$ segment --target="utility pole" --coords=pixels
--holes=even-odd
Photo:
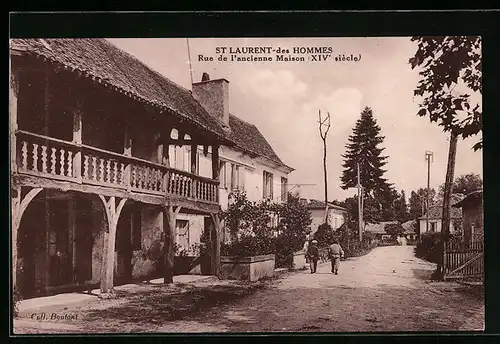
[[[321,110],[319,110],[318,119],[320,136],[323,142],[323,158],[324,180],[324,188],[325,206],[325,219],[324,223],[328,224],[328,209],[327,176],[327,163],[326,165],[327,151],[326,140],[328,132],[330,128],[330,115],[328,111],[327,115],[323,121],[321,118]],[[324,126],[327,129],[323,129]]]
[[[358,198],[358,216],[359,236],[359,240],[361,243],[362,239],[363,219],[363,196],[362,187],[360,179],[360,165],[358,161],[357,166],[357,178]]]
[[[426,202],[426,232],[429,232],[429,221],[430,191],[430,165],[433,160],[433,152],[429,151],[425,151],[425,159],[427,162],[427,181]]]

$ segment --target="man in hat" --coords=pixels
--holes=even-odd
[[[317,267],[317,263],[319,259],[319,250],[317,244],[318,244],[317,240],[312,240],[310,244],[307,249],[307,257],[309,261],[310,264],[311,274],[316,273]]]
[[[329,254],[331,261],[331,272],[335,274],[336,275],[338,274],[338,270],[341,258],[344,257],[344,252],[342,248],[339,244],[337,239],[334,239],[332,245],[329,246]]]

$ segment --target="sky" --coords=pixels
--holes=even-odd
[[[224,38],[210,39],[186,38],[108,39],[112,43],[133,55],[150,67],[181,86],[191,90],[191,74],[194,82],[199,82],[203,72],[207,72],[211,79],[224,78],[229,81],[229,109],[231,113],[257,126],[281,159],[296,170],[289,175],[290,187],[300,191],[302,197],[324,199],[323,168],[323,147],[318,128],[318,111],[331,114],[331,126],[327,139],[328,199],[342,200],[356,193],[355,189],[341,190],[340,181],[345,146],[357,119],[365,106],[371,107],[384,139],[382,153],[388,157],[385,176],[399,191],[404,190],[408,197],[411,191],[427,185],[427,167],[424,151],[433,151],[434,157],[431,167],[430,186],[436,188],[445,181],[449,141],[449,135],[427,118],[417,116],[419,99],[412,95],[420,77],[417,70],[412,70],[408,62],[418,47],[407,37],[381,38]],[[216,47],[268,47],[274,48],[313,47],[332,47],[332,55],[361,56],[358,62],[309,61],[299,62],[234,62],[217,60]],[[482,151],[473,152],[472,147],[481,137],[475,136],[458,142],[455,171],[455,177],[468,173],[476,173],[482,176]],[[215,61],[199,61],[199,55],[213,56]],[[272,53],[264,56],[276,56]]]

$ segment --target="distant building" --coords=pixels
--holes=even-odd
[[[419,221],[420,235],[427,232],[441,232],[442,222],[442,203],[437,203],[429,207],[429,226],[428,230],[426,225],[427,217],[427,213],[422,216],[418,219]],[[462,217],[462,212],[460,208],[456,208],[452,207],[450,210],[450,234],[460,233],[462,227],[461,223]],[[460,201],[462,197],[458,195],[452,195],[451,204],[456,203]]]
[[[366,223],[364,228],[364,232],[369,232],[375,235],[375,238],[381,240],[390,239],[391,237],[392,236],[385,231],[385,226],[391,224],[398,224],[398,221],[382,221],[384,222],[374,223]]]
[[[417,237],[417,221],[415,220],[409,220],[411,221],[404,222],[402,225],[406,239],[411,240],[415,240]]]
[[[483,198],[483,191],[479,190],[469,194],[462,200],[452,205],[454,209],[461,208],[463,217],[462,222],[462,226],[463,230],[462,235],[464,242],[468,243],[480,241],[484,242],[484,221]]]
[[[320,201],[312,199],[301,198],[301,202],[305,205],[310,212],[312,218],[312,222],[309,229],[310,231],[310,235],[314,234],[317,230],[319,226],[325,222],[325,202]],[[328,205],[328,222],[334,230],[338,229],[341,225],[345,223],[347,218],[347,209],[329,202]]]

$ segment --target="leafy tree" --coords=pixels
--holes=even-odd
[[[317,230],[314,234],[313,237],[318,241],[318,245],[322,247],[330,245],[336,236],[334,231],[330,225],[326,223],[322,223],[324,224],[319,225]]]
[[[363,205],[364,207],[363,216],[365,222],[374,223],[379,223],[382,219],[380,209],[380,204],[370,195],[365,196]],[[343,205],[348,211],[349,216],[353,222],[354,228],[359,228],[357,227],[358,217],[358,200],[357,196],[353,196],[349,198],[346,198]]]
[[[241,257],[275,253],[277,266],[290,266],[293,261],[292,254],[303,247],[306,235],[306,230],[312,221],[311,215],[305,205],[301,203],[298,195],[289,194],[286,203],[271,203],[267,201],[250,202],[244,192],[237,192],[231,195],[232,201],[222,216],[232,235],[231,243],[221,245],[221,254]],[[271,222],[272,217],[278,217],[279,221],[276,227],[272,227]]]
[[[361,183],[365,190],[365,195],[373,195],[374,191],[383,192],[391,187],[383,176],[386,171],[383,168],[388,157],[382,155],[383,149],[378,146],[383,142],[384,137],[380,135],[381,128],[376,122],[371,108],[366,107],[362,112],[353,129],[353,133],[349,137],[346,146],[346,152],[343,156],[344,160],[343,167],[344,169],[341,178],[341,186],[344,190],[349,188],[356,187],[357,183],[357,164],[360,163],[360,175]]]
[[[400,222],[405,222],[409,219],[409,215],[408,208],[406,201],[406,196],[404,190],[401,190],[401,192],[395,202],[395,219],[399,221]]]
[[[458,177],[454,182],[452,186],[452,193],[466,195],[472,192],[482,189],[483,185],[483,182],[479,174],[470,173],[469,174],[465,174]],[[444,193],[444,183],[439,188],[438,196],[441,198]]]
[[[471,100],[471,93],[476,92],[482,93],[482,72],[481,49],[481,38],[464,36],[444,37],[431,37],[415,36],[411,40],[418,43],[418,48],[414,56],[409,61],[412,69],[419,68],[421,79],[413,95],[422,97],[418,116],[428,116],[431,122],[436,122],[443,127],[443,131],[454,133],[465,138],[482,133],[482,105]],[[457,85],[466,86],[467,91],[454,91]],[[472,147],[477,150],[482,148],[482,139]]]
[[[385,232],[390,235],[394,239],[398,239],[396,238],[404,233],[404,229],[400,223],[391,223],[384,226],[384,228]]]
[[[426,210],[426,198],[427,188],[421,188],[416,191],[412,191],[410,195],[409,204],[409,217],[412,219],[417,219],[425,214]],[[434,203],[436,196],[435,190],[431,188],[430,191],[430,196],[429,201],[431,205]]]
[[[395,219],[397,215],[397,204],[399,196],[396,190],[391,188],[388,188],[383,190],[375,192],[375,197],[378,201],[380,214],[382,221],[391,221]]]

